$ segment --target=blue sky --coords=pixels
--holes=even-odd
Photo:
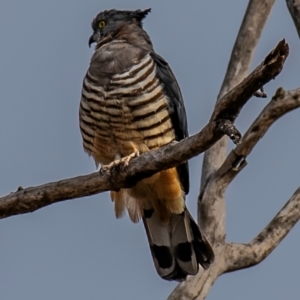
[[[120,1],[79,1],[1,0],[0,16],[1,57],[0,80],[1,98],[0,119],[0,196],[15,191],[19,186],[28,187],[96,171],[94,162],[83,152],[78,124],[78,110],[82,79],[88,66],[93,50],[88,48],[88,39],[91,33],[90,22],[99,11],[110,8],[131,9],[152,7],[152,13],[144,20],[144,27],[151,36],[156,51],[169,62],[179,82],[186,104],[190,134],[196,133],[206,124],[211,113],[223,79],[233,45],[247,5],[247,1],[234,0],[222,1]],[[47,300],[60,299],[68,300],[97,299],[165,299],[176,284],[164,281],[156,274],[142,224],[132,224],[127,216],[119,220],[115,219],[111,201],[106,193],[85,198],[59,203],[32,213],[4,219],[0,223],[0,279],[1,299]],[[226,194],[227,214],[227,241],[247,242],[262,230],[298,187],[300,175],[300,133],[300,110],[287,114],[274,125],[249,156],[248,165],[233,182]],[[300,293],[299,280],[300,227],[299,223],[272,254],[259,266],[219,277],[207,299],[297,299]],[[241,132],[245,131],[280,85],[288,90],[299,87],[300,69],[299,40],[284,1],[277,1],[262,35],[251,66],[252,70],[283,37],[290,44],[290,55],[281,74],[265,87],[269,99],[253,99],[246,105],[236,123]],[[191,191],[188,197],[188,205],[195,217],[202,157],[191,160]]]

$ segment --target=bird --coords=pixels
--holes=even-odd
[[[79,121],[84,151],[104,168],[113,164],[129,164],[131,159],[148,151],[158,149],[174,141],[179,141],[188,137],[187,118],[181,90],[169,65],[154,49],[150,37],[143,28],[143,20],[151,10],[152,9],[122,10],[111,9],[100,12],[93,20],[91,26],[93,32],[89,40],[89,45],[96,44],[88,69],[84,77],[79,112]],[[200,265],[207,270],[214,260],[214,251],[186,207],[185,198],[189,191],[189,176],[188,161],[178,166],[161,171],[148,178],[143,179],[132,187],[110,192],[117,218],[121,217],[126,209],[131,220],[135,223],[142,219],[156,270],[160,277],[166,280],[184,281],[188,275],[196,275]]]

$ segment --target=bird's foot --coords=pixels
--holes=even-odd
[[[121,158],[122,159],[117,159],[110,163],[106,165],[103,165],[100,170],[100,174],[107,173],[105,174],[110,174],[111,170],[113,169],[117,171],[120,171],[126,168],[129,164],[131,160],[132,159],[139,156],[140,155],[138,150],[135,151],[129,155]]]

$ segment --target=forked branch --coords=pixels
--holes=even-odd
[[[227,70],[217,100],[218,103],[225,94],[231,90],[244,78],[249,74],[249,67],[255,50],[261,35],[263,29],[270,14],[272,8],[276,0],[267,0],[263,1],[259,0],[249,0],[247,8],[233,48]],[[201,188],[210,176],[221,166],[225,159],[228,139],[224,137],[212,146],[209,150],[205,152],[202,167],[201,184]]]
[[[289,232],[300,218],[300,187],[292,197],[268,225],[254,240],[247,244],[226,244],[224,251],[224,257],[225,265],[224,272],[228,272],[252,266],[258,264],[269,255]],[[225,189],[246,164],[246,158],[250,153],[257,143],[264,135],[273,123],[285,114],[292,110],[300,107],[300,88],[286,92],[281,87],[273,97],[269,104],[263,110],[247,131],[244,136],[241,144],[236,147],[228,156],[222,167],[218,171],[216,176],[219,180],[218,184]]]
[[[218,252],[215,263],[205,272],[202,268],[195,277],[191,277],[187,280],[177,286],[168,299],[204,299],[215,280],[223,273],[249,267],[257,264],[269,255],[289,232],[300,218],[300,187],[288,202],[269,224],[254,240],[247,244],[225,243],[225,235],[219,234],[220,230],[216,230],[215,219],[216,212],[213,212],[216,207],[220,216],[225,213],[225,209],[220,203],[212,202],[210,207],[202,206],[205,221],[200,227],[205,230],[210,240],[214,245],[214,250]],[[245,134],[241,142],[229,155],[221,167],[203,188],[203,192],[214,197],[216,193],[221,198],[230,183],[234,178],[246,165],[246,158],[250,153],[257,143],[264,135],[273,123],[285,114],[292,110],[300,107],[300,88],[286,92],[281,87],[253,123]],[[204,196],[200,194],[200,198]]]
[[[242,139],[241,143],[232,150],[221,167],[211,176],[203,187],[202,192],[199,197],[200,213],[201,213],[200,220],[202,220],[201,227],[206,233],[207,237],[211,242],[215,242],[217,238],[222,240],[217,241],[221,244],[225,243],[225,234],[209,229],[214,227],[219,223],[215,220],[222,216],[224,207],[220,208],[220,203],[210,200],[210,206],[203,204],[203,199],[209,199],[209,197],[223,197],[224,194],[229,185],[235,177],[246,165],[246,159],[258,142],[264,135],[273,123],[285,114],[292,110],[300,107],[300,88],[295,90],[286,92],[281,88],[279,88],[273,97],[247,131]]]
[[[276,92],[276,93],[249,128],[244,135],[240,144],[236,146],[236,148],[232,150],[221,167],[216,173],[214,179],[218,181],[218,185],[224,190],[226,189],[234,178],[246,164],[246,158],[251,152],[260,139],[263,137],[272,124],[285,114],[295,109],[300,107],[300,88],[286,92],[280,87]]]

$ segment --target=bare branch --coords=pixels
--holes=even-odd
[[[273,123],[282,116],[288,112],[299,107],[300,107],[300,89],[286,92],[281,88],[280,88],[269,103],[253,123],[243,137],[241,142],[228,156],[223,164],[208,181],[199,197],[198,201],[202,204],[204,198],[211,197],[223,197],[226,190],[229,185],[235,177],[246,165],[246,158],[251,152],[257,143],[264,135]],[[220,220],[221,217],[224,217],[225,211],[223,213],[222,209],[226,210],[223,203],[222,205],[217,201],[212,201],[210,206],[206,205],[202,205],[200,219],[204,220],[201,228],[207,232],[212,234],[208,235],[212,242],[217,242],[221,244],[225,241],[225,235],[216,234],[216,231],[211,231],[213,227],[215,229],[220,224],[214,220]]]
[[[247,244],[227,244],[224,250],[226,269],[225,267],[224,272],[228,272],[252,266],[259,263],[271,253],[292,228],[300,218],[300,187],[288,202],[265,229],[251,242]],[[230,153],[222,166],[216,173],[215,181],[221,186],[224,192],[230,183],[246,164],[246,158],[251,152],[257,143],[264,135],[273,123],[285,114],[292,110],[300,107],[300,88],[286,92],[280,87],[269,103],[253,123],[245,134],[240,145],[239,145]]]
[[[186,281],[179,283],[167,300],[185,300],[198,299],[200,300],[205,299],[210,290],[211,287],[214,283],[220,274],[219,273],[219,268],[213,267],[217,265],[222,267],[223,263],[217,258],[213,265],[207,270],[200,269],[198,273],[195,277],[188,277]]]
[[[227,266],[225,272],[229,272],[253,266],[259,263],[267,257],[277,246],[290,231],[300,218],[300,186],[291,198],[274,218],[258,236],[248,244],[227,244],[225,248],[225,258]]]
[[[263,62],[247,77],[247,80],[244,80],[232,90],[226,94],[226,100],[223,99],[216,104],[215,110],[212,116],[212,119],[227,119],[233,121],[235,120],[241,110],[243,106],[254,93],[248,89],[248,81],[251,76],[251,88],[253,84],[259,89],[266,83],[259,74],[262,73],[269,73],[268,78],[272,76],[276,77],[281,70],[284,62],[289,52],[288,46],[284,39],[278,43],[278,44],[267,56]],[[240,96],[236,97],[236,93],[240,93]],[[231,99],[231,95],[232,93],[235,99]],[[263,69],[265,65],[268,70]]]
[[[219,275],[223,273],[247,267],[258,263],[268,255],[279,243],[300,218],[300,190],[299,188],[289,202],[266,228],[263,232],[250,243],[246,245],[242,244],[225,244],[225,236],[210,235],[211,241],[213,243],[215,252],[218,251],[215,262],[209,269],[205,271],[201,269],[197,275],[182,283],[177,286],[170,296],[168,300],[183,299],[204,299],[208,293],[210,288]],[[233,179],[243,168],[246,164],[246,157],[275,121],[285,114],[294,109],[300,107],[300,88],[295,90],[286,92],[280,87],[269,103],[253,123],[245,134],[240,145],[239,145],[231,152],[222,166],[207,183],[202,192],[212,195],[219,192],[219,197],[222,197],[228,185]],[[202,227],[207,232],[216,232],[219,225],[211,219],[218,215],[220,219],[224,218],[225,211],[224,200],[221,203],[214,201],[208,209],[202,212],[206,220]],[[201,202],[204,196],[202,193],[199,197]],[[284,215],[289,213],[289,217]],[[266,237],[266,241],[262,240]]]
[[[262,31],[275,1],[276,0],[268,0],[264,1],[258,0],[250,0],[233,49],[224,80],[218,96],[218,101],[244,78],[247,76],[252,56],[259,40]],[[205,153],[203,161],[201,183],[201,189],[210,175],[220,167],[226,158],[227,138],[224,137],[219,141]]]
[[[300,37],[300,0],[286,0],[287,6],[294,22],[296,29],[298,33],[299,39]]]
[[[107,172],[96,173],[47,184],[33,188],[22,189],[4,197],[0,198],[0,218],[33,211],[56,202],[90,195],[110,190],[116,190],[123,188],[132,186],[142,179],[148,177],[161,170],[176,166],[185,161],[205,151],[224,135],[219,125],[221,120],[230,120],[232,123],[237,118],[238,114],[242,107],[259,87],[274,78],[281,70],[288,54],[288,45],[282,40],[259,66],[244,80],[235,88],[221,99],[216,106],[209,123],[197,134],[177,143],[172,143],[160,149],[154,151],[150,151],[136,158],[132,159],[128,167],[124,168],[114,167]]]
[[[263,110],[247,131],[242,139],[241,143],[230,153],[224,163],[216,173],[214,178],[219,186],[221,186],[223,190],[225,190],[238,173],[241,171],[246,164],[246,158],[251,152],[259,140],[262,138],[273,123],[285,114],[299,107],[300,107],[300,88],[286,92],[280,87],[276,92],[272,99]]]
[[[227,142],[227,138],[223,137],[212,147],[205,153],[203,161],[200,192],[201,191],[198,202],[198,222],[201,228],[213,246],[216,257],[214,264],[207,271],[201,270],[197,275],[178,285],[167,299],[171,300],[180,299],[196,299],[200,300],[205,298],[214,282],[222,271],[224,266],[223,255],[223,249],[225,242],[225,217],[226,211],[225,206],[224,195],[220,194],[205,193],[208,184],[212,182],[210,178],[223,163],[226,156]],[[252,56],[261,34],[263,28],[269,15],[275,0],[268,0],[264,1],[256,0],[250,0],[240,29],[234,46],[232,51],[230,60],[224,80],[218,97],[218,101],[244,78],[247,76],[248,71]]]
[[[246,157],[274,122],[286,113],[296,108],[300,107],[300,89],[286,92],[280,87],[268,105],[264,109],[245,134],[240,144],[230,153],[225,161],[218,171],[208,180],[199,197],[199,201],[201,204],[204,198],[212,197],[214,199],[223,197],[227,187],[234,178],[246,165]],[[234,265],[235,261],[240,261],[239,256],[244,248],[249,249],[245,245],[225,244],[225,234],[222,235],[221,225],[214,220],[221,220],[225,218],[225,206],[224,201],[210,201],[210,206],[206,205],[202,205],[200,219],[206,220],[201,224],[201,228],[210,233],[209,237],[214,246],[214,250],[219,253],[216,256],[216,261],[210,269],[203,273],[199,273],[192,281],[183,283],[175,289],[175,293],[186,293],[191,290],[197,291],[196,295],[199,295],[197,299],[204,299],[210,287],[220,274],[228,271]],[[196,299],[195,293],[192,297],[185,299]],[[245,251],[245,256],[250,253],[250,250]],[[271,244],[275,247],[277,245]]]
[[[218,161],[211,163],[207,161],[210,166],[211,167],[203,166],[203,170],[202,179],[201,194],[200,192],[198,203],[198,215],[200,227],[205,233],[212,244],[213,244],[216,255],[216,260],[213,266],[212,266],[206,271],[201,270],[195,277],[178,285],[169,297],[169,300],[182,299],[204,299],[207,295],[210,288],[221,273],[222,274],[226,269],[226,264],[224,260],[225,234],[225,227],[224,222],[226,213],[224,199],[224,194],[225,190],[221,184],[219,184],[222,178],[215,171],[218,165],[222,160],[219,155],[220,148],[214,146],[215,148],[215,154],[212,153],[207,159],[216,160]],[[241,161],[239,167],[241,170],[244,165],[245,167],[245,162]],[[267,63],[271,57],[271,56],[266,58]],[[213,172],[211,166],[215,166]],[[236,111],[237,115],[240,111]]]

